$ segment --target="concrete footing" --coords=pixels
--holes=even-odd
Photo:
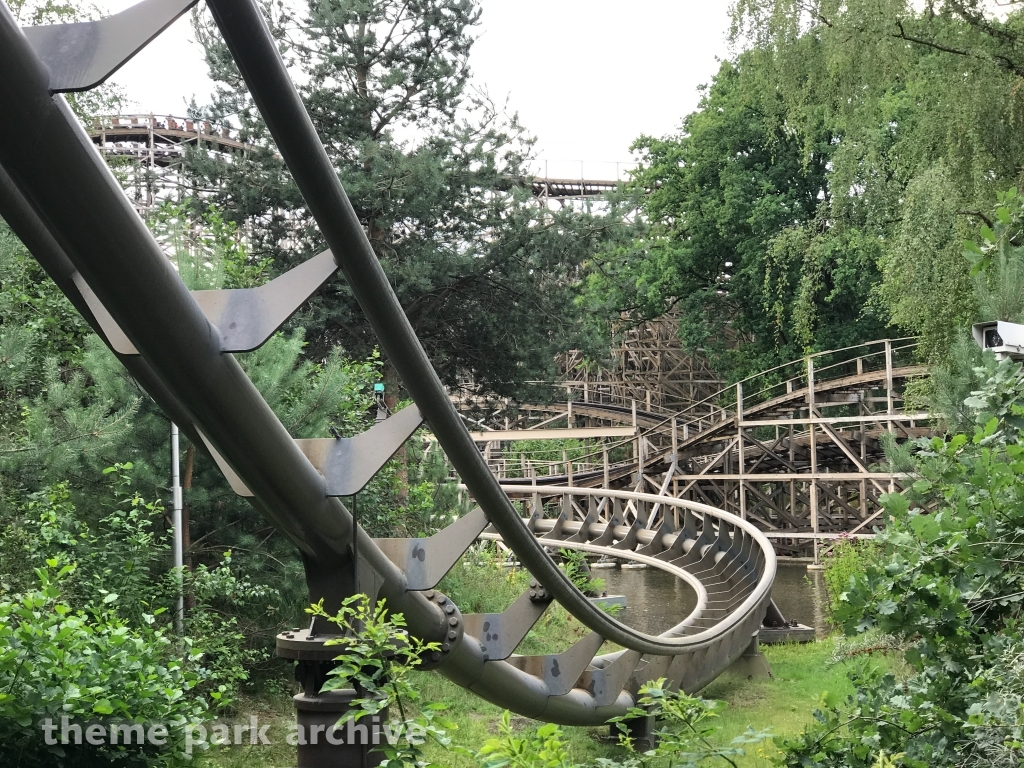
[[[768,660],[760,650],[758,642],[758,636],[756,633],[752,638],[750,644],[741,656],[726,669],[725,673],[742,677],[746,679],[763,679],[772,678],[773,674]]]

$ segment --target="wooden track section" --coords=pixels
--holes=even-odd
[[[884,340],[834,352],[824,352],[758,375],[718,392],[677,412],[645,408],[648,402],[618,401],[605,392],[600,402],[574,400],[543,405],[519,405],[520,424],[583,426],[635,426],[640,434],[631,440],[592,442],[585,455],[516,461],[516,444],[495,442],[484,448],[493,472],[504,482],[515,486],[565,484],[570,486],[624,488],[679,497],[727,509],[772,534],[781,552],[813,555],[815,538],[827,539],[847,533],[869,533],[878,524],[879,496],[902,487],[903,478],[886,470],[884,448],[886,440],[902,441],[933,435],[927,414],[905,412],[902,392],[908,381],[928,375],[928,368],[915,360],[913,340]]]

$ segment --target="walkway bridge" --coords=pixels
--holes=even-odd
[[[330,249],[258,289],[189,292],[60,94],[95,87],[190,7],[196,0],[146,0],[122,13],[94,22],[22,29],[4,4],[0,8],[0,214],[131,374],[191,440],[218,462],[234,489],[296,545],[304,564],[310,600],[334,612],[352,594],[365,593],[404,615],[411,634],[437,645],[424,664],[478,695],[524,715],[564,724],[595,725],[627,712],[643,682],[662,677],[690,692],[697,690],[750,650],[766,615],[776,568],[775,550],[764,534],[741,516],[693,500],[608,489],[548,488],[563,501],[557,517],[545,517],[536,497],[512,505],[522,489],[500,485],[456,412],[393,293],[311,123],[255,0],[208,0],[207,5]],[[351,439],[293,440],[234,358],[261,345],[308,297],[340,270],[416,404]],[[434,536],[412,539],[370,539],[341,499],[352,499],[423,420],[427,423],[479,507]],[[671,572],[696,594],[696,607],[669,631],[655,636],[634,630],[603,611],[573,585],[550,554],[565,548],[628,559]],[[502,613],[467,616],[435,586],[479,538],[501,538],[534,577],[532,587]],[[278,636],[278,654],[295,660],[304,693],[294,700],[303,727],[333,723],[347,714],[353,691],[320,692],[337,650],[327,645],[332,626],[317,620],[307,629]],[[592,632],[561,654],[516,656],[515,649],[552,600],[557,600]],[[299,765],[375,763],[364,746],[330,743],[298,747]],[[24,125],[47,152],[24,152]],[[640,459],[641,475],[657,459]],[[646,441],[657,446],[660,433],[652,432]],[[618,649],[599,653],[610,642]]]

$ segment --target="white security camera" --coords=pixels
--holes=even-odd
[[[1020,324],[1001,321],[990,321],[972,325],[972,332],[975,342],[983,349],[988,349],[995,353],[998,360],[1008,357],[1015,360],[1024,360],[1024,324]]]

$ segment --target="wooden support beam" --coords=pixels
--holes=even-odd
[[[478,432],[469,432],[474,441],[487,443],[494,442],[547,439],[558,439],[621,438],[634,437],[638,434],[636,427],[580,427],[564,429],[557,428],[545,429],[501,430]]]

